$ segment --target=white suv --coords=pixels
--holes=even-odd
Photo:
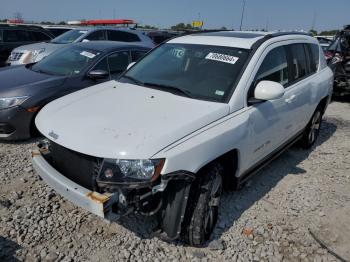
[[[161,229],[171,240],[180,237],[187,243],[197,246],[202,245],[209,237],[216,223],[223,184],[237,188],[259,169],[296,141],[304,148],[309,148],[314,144],[319,132],[321,121],[332,94],[333,73],[327,66],[317,40],[305,34],[295,33],[272,33],[220,31],[201,33],[179,37],[159,46],[133,66],[118,80],[97,85],[56,100],[42,109],[36,119],[37,128],[46,138],[33,153],[34,167],[42,178],[53,188],[70,201],[104,218],[114,219],[134,211],[146,215],[158,215]]]

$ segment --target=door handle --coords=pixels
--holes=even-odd
[[[291,103],[296,99],[296,95],[294,95],[290,96],[290,97],[285,99],[286,104],[287,103]]]

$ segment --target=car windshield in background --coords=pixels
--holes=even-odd
[[[87,33],[87,31],[85,30],[80,30],[76,29],[78,30],[71,30],[57,37],[52,40],[51,39],[51,43],[62,44],[66,44],[74,42],[77,39],[83,35]]]
[[[31,69],[37,72],[55,75],[63,75],[67,76],[80,74],[81,71],[93,63],[99,57],[101,53],[97,51],[89,49],[85,49],[80,47],[70,47],[56,52],[37,63],[33,65]]]
[[[230,95],[249,54],[249,50],[227,47],[201,45],[183,44],[164,44],[155,50],[128,71],[121,80],[132,81],[136,84],[158,89],[193,98],[219,102],[224,102],[226,98]]]

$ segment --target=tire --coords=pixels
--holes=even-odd
[[[319,135],[320,130],[322,122],[322,118],[323,114],[321,109],[319,106],[314,113],[304,132],[299,144],[302,148],[307,149],[311,148],[315,143]]]
[[[202,246],[209,238],[215,227],[218,216],[218,211],[222,189],[222,168],[220,164],[212,165],[202,172],[198,173],[198,178],[193,183],[190,193],[183,223],[181,235],[183,242],[192,246]]]

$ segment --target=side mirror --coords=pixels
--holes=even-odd
[[[89,42],[91,41],[87,39],[83,39],[82,42]]]
[[[109,73],[107,71],[103,70],[93,70],[89,72],[87,76],[92,79],[95,80],[100,79],[104,79],[108,77],[109,77]]]
[[[276,82],[263,80],[259,82],[255,88],[254,93],[254,98],[260,100],[273,100],[281,98],[284,94],[285,92],[284,88],[280,83]]]
[[[131,68],[136,62],[134,62],[130,63],[127,67],[127,70]]]

